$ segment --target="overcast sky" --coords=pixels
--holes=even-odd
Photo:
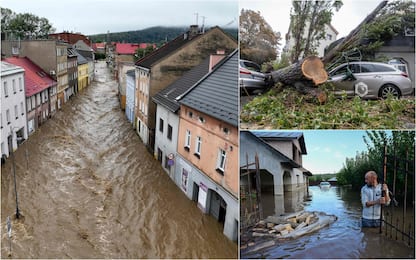
[[[285,43],[284,41],[284,37],[288,30],[290,19],[291,0],[239,0],[239,9],[249,9],[255,11],[259,11],[263,17],[274,30],[281,33],[283,39],[281,47],[283,48]],[[339,33],[337,39],[345,36],[361,22],[370,12],[374,10],[381,1],[382,0],[342,0],[344,4],[339,11],[335,13],[332,19],[332,24]]]
[[[41,17],[47,18],[53,25],[57,32],[68,31],[80,32],[87,35],[110,32],[117,32],[143,29],[154,26],[188,26],[196,23],[198,12],[198,24],[201,25],[203,20],[202,16],[205,16],[205,25],[209,26],[232,27],[237,28],[239,11],[237,0],[73,0],[67,1],[45,0],[1,0],[1,7],[8,8],[17,13],[31,13]]]

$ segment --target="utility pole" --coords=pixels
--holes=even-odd
[[[198,13],[194,13],[195,16],[196,14],[196,25],[198,25]]]
[[[15,196],[16,202],[16,219],[19,219],[20,217],[19,209],[18,204],[18,196],[17,192],[16,177],[16,173],[15,158],[13,148],[13,129],[14,128],[10,127],[12,137],[11,139],[10,148],[11,148],[10,150],[12,158],[13,171],[14,181]]]

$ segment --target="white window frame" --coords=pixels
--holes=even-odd
[[[220,148],[218,152],[217,162],[217,166],[216,168],[217,172],[224,174],[225,170],[225,165],[227,157],[226,156],[226,151]]]
[[[195,140],[195,153],[193,153],[199,157],[201,152],[202,142],[202,138],[199,136],[197,136]]]
[[[191,134],[190,130],[186,130],[185,138],[185,142],[184,146],[186,150],[187,149],[189,152],[191,140]]]
[[[8,90],[7,81],[4,81],[3,85],[5,97],[7,98],[8,96]]]

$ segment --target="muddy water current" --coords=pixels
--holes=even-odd
[[[11,157],[1,169],[1,250],[2,258],[199,258],[238,258],[237,245],[226,238],[222,233],[223,227],[213,218],[202,213],[177,187],[148,152],[126,119],[124,113],[119,107],[117,95],[117,83],[110,79],[110,73],[104,63],[96,63],[96,77],[94,82],[66,104],[57,114],[38,129],[15,153],[17,187],[19,208],[23,218],[18,220],[13,218],[16,209]],[[5,226],[7,215],[12,217],[11,257],[9,255],[9,242]]]

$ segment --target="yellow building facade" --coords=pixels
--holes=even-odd
[[[78,65],[78,91],[80,91],[83,89],[88,86],[88,63],[86,63],[84,64]]]

